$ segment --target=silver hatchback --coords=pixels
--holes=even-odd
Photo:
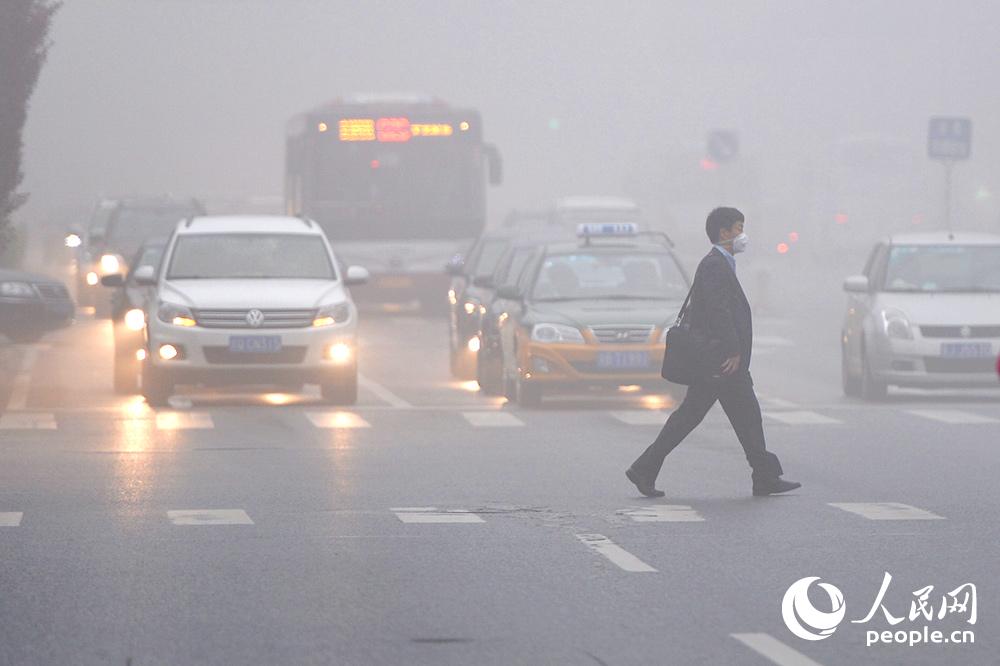
[[[842,329],[842,373],[844,394],[873,400],[885,397],[888,385],[933,388],[998,387],[997,357],[1000,352],[1000,235],[943,231],[893,236],[874,246],[862,274],[845,279],[844,287],[849,299]]]

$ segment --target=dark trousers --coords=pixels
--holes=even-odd
[[[654,482],[665,458],[703,419],[716,401],[720,402],[744,450],[747,459],[752,469],[752,478],[755,483],[772,481],[783,473],[779,460],[774,454],[767,451],[763,432],[761,411],[749,372],[743,371],[732,376],[696,384],[690,386],[682,403],[670,416],[656,439],[632,465],[633,470]]]

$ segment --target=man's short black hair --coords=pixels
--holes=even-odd
[[[738,209],[730,207],[718,207],[710,212],[706,221],[706,233],[713,244],[718,243],[721,230],[731,228],[734,224],[745,221],[744,215]]]

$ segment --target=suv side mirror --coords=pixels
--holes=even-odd
[[[123,286],[125,281],[123,276],[118,273],[104,275],[100,279],[100,283],[106,287],[119,287]]]
[[[368,270],[362,266],[352,265],[347,268],[344,283],[348,286],[360,285],[368,282],[370,278],[370,274]]]
[[[150,265],[141,265],[131,274],[137,284],[143,286],[150,286],[156,284],[155,268]]]
[[[488,275],[481,275],[473,278],[473,285],[477,287],[486,288],[491,288],[494,286],[494,282],[492,276]]]
[[[484,146],[488,169],[488,177],[490,185],[496,186],[502,184],[503,180],[503,170],[502,159],[496,146],[492,144],[485,144]]]
[[[496,294],[498,298],[510,300],[521,300],[522,296],[516,285],[504,285],[498,288]]]
[[[867,293],[870,289],[869,281],[867,277],[863,275],[859,275],[846,278],[843,284],[843,288],[846,292],[857,293]]]

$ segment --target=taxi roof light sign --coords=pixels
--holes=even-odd
[[[638,233],[638,225],[634,223],[582,223],[577,226],[577,237],[611,237],[634,236]]]

